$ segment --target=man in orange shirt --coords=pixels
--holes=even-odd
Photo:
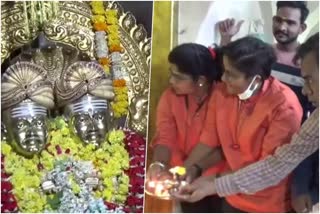
[[[217,86],[209,102],[207,118],[200,140],[201,144],[198,147],[206,145],[212,148],[222,148],[225,159],[232,171],[237,170],[260,160],[273,153],[279,147],[284,144],[289,143],[293,134],[299,129],[302,116],[302,109],[296,96],[289,88],[277,80],[270,76],[271,70],[271,66],[275,60],[275,56],[272,47],[258,39],[250,37],[245,37],[229,44],[223,48],[223,55],[224,73],[222,79],[224,83]],[[222,204],[221,212],[288,212],[290,209],[290,196],[288,186],[288,177],[274,187],[268,188],[254,194],[239,194],[226,197]],[[195,158],[195,152],[202,157],[209,154],[209,149],[201,153],[195,148],[189,157],[189,160]],[[204,169],[209,165],[205,157],[204,161],[199,161],[198,165]],[[184,198],[176,194],[176,198]]]
[[[203,122],[207,116],[208,102],[211,91],[215,87],[215,82],[219,80],[221,76],[221,68],[215,57],[215,53],[204,46],[190,43],[191,44],[183,44],[176,47],[169,53],[170,73],[171,71],[170,83],[171,87],[164,91],[158,104],[157,113],[157,131],[152,143],[153,149],[153,162],[150,166],[147,172],[147,176],[150,180],[154,179],[164,171],[170,167],[184,165],[184,161],[188,158],[189,154],[199,141],[204,124]],[[220,197],[210,196],[199,202],[191,204],[187,203],[181,203],[182,212],[217,212],[220,201]],[[189,174],[194,178],[202,174],[199,170],[198,166],[194,162],[185,165]],[[217,167],[212,167],[205,172],[209,174],[221,172],[224,163]],[[215,155],[217,162],[222,160],[221,152],[217,151]]]

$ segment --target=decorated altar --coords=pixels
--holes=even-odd
[[[75,212],[79,213],[92,212],[143,212],[146,138],[150,56],[151,42],[143,26],[137,24],[134,16],[129,12],[124,11],[120,2],[44,2],[18,1],[16,2],[1,2],[2,27],[1,52],[2,71],[1,80],[2,119],[1,132],[1,212]]]

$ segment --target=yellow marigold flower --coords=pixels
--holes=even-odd
[[[65,136],[70,134],[70,132],[69,128],[64,127],[64,128],[61,129],[62,136],[63,134]]]
[[[119,101],[118,103],[120,108],[124,108],[128,107],[128,103],[127,100],[123,100],[125,101]]]
[[[96,1],[91,1],[90,4],[92,7],[103,7],[103,1],[95,0]]]
[[[102,196],[102,192],[100,191],[95,191],[94,193],[97,198],[101,198]]]
[[[93,23],[104,23],[106,19],[105,20],[105,16],[101,15],[93,15],[92,18]]]
[[[93,162],[97,171],[101,172],[102,180],[105,184],[105,189],[102,191],[95,191],[95,195],[99,197],[110,200],[116,199],[125,201],[127,194],[126,190],[129,188],[129,181],[123,170],[129,166],[129,155],[124,146],[123,141],[125,137],[123,131],[115,131],[111,136],[113,143],[109,143],[106,136],[106,141],[102,144],[100,149],[95,150],[93,145],[84,146],[76,137],[72,135],[68,126],[64,121],[60,121],[57,119],[50,123],[55,130],[50,131],[50,145],[47,149],[42,151],[40,156],[35,157],[31,159],[27,159],[19,155],[16,155],[12,150],[5,148],[2,151],[7,154],[5,165],[5,170],[12,173],[11,180],[14,187],[13,192],[16,197],[20,211],[27,212],[43,212],[44,209],[48,209],[46,202],[47,196],[41,195],[39,191],[40,183],[44,173],[53,169],[55,160],[61,160],[66,159],[70,154],[74,159],[83,160],[89,160]],[[56,148],[57,144],[63,150],[61,155],[56,156]],[[73,191],[78,192],[80,187],[73,181],[72,186]],[[41,163],[45,170],[38,171],[38,163]],[[114,182],[116,176],[120,185],[116,188]],[[67,149],[71,149],[69,155],[65,153]],[[124,99],[123,94],[119,98]],[[55,156],[47,152],[51,151]]]
[[[119,40],[118,36],[115,36],[111,37],[112,34],[109,33],[108,38],[108,45],[109,49],[111,46],[120,45],[120,38]],[[115,37],[117,38],[112,38]]]
[[[114,130],[110,132],[108,136],[108,139],[111,144],[117,144],[122,143],[125,137],[125,135],[123,131],[121,130]]]
[[[2,148],[2,153],[6,156],[10,154],[11,150],[11,146],[6,143],[2,143],[2,144],[1,148],[2,146],[1,150]]]
[[[122,116],[121,113],[118,112],[114,110],[114,117],[116,118],[120,118]]]
[[[126,94],[120,94],[116,97],[117,99],[117,101],[127,101],[128,97]]]
[[[93,14],[98,15],[98,14],[100,15],[104,15],[105,13],[104,6],[102,1],[94,1],[90,3],[92,7]]]
[[[106,19],[106,23],[110,25],[116,25],[118,22],[118,18],[116,17],[107,16]]]
[[[102,192],[103,197],[105,200],[110,201],[112,197],[113,194],[111,193],[113,192],[107,189],[104,189],[103,194]]]
[[[120,184],[119,187],[119,192],[123,194],[124,194],[128,193],[129,188],[127,184]]]
[[[115,92],[116,96],[120,94],[127,94],[128,90],[128,88],[126,87],[115,87],[114,90],[114,94]]]
[[[112,188],[113,186],[112,178],[107,178],[103,180],[103,184],[107,187]]]
[[[108,17],[117,17],[117,10],[106,10],[105,12],[105,16]]]
[[[103,65],[103,68],[106,74],[110,74],[110,69],[109,65]]]
[[[113,24],[112,25],[108,25],[107,32],[108,34],[112,34],[114,37],[118,38],[119,36],[119,25]]]
[[[77,194],[80,193],[80,189],[81,190],[79,185],[75,184],[77,183],[72,183],[71,186],[73,192]]]
[[[126,200],[126,196],[122,195],[115,195],[115,200],[118,202],[122,203]]]
[[[115,44],[116,44],[120,43],[119,36],[118,32],[114,32],[110,31],[108,35],[108,40],[110,45]],[[108,32],[109,30],[110,26],[109,28],[108,26]]]

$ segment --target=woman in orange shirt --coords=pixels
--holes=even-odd
[[[152,142],[153,150],[153,162],[149,167],[147,176],[151,179],[160,174],[161,171],[174,166],[185,166],[190,177],[194,178],[200,176],[201,172],[198,167],[194,162],[184,163],[189,154],[199,141],[201,133],[207,113],[209,96],[216,83],[221,78],[221,70],[220,65],[213,49],[209,49],[199,44],[188,43],[177,46],[170,53],[168,57],[170,73],[170,87],[165,90],[162,95],[157,108],[156,134]],[[220,198],[214,196],[210,196],[197,203],[190,204],[182,202],[181,207],[183,212],[216,212],[215,210],[219,205]],[[218,166],[210,168],[203,173],[219,173],[223,167],[223,163]],[[218,156],[222,153],[218,151],[215,156],[219,162],[222,158]]]
[[[252,37],[245,37],[229,44],[222,49],[223,57],[224,72],[222,78],[223,83],[216,86],[211,98],[209,102],[207,119],[198,146],[202,146],[203,153],[199,155],[203,157],[213,148],[221,147],[225,158],[231,171],[239,169],[265,158],[269,155],[274,153],[277,148],[284,144],[290,143],[291,136],[299,130],[302,114],[302,109],[296,96],[289,88],[277,80],[270,76],[271,70],[271,66],[275,60],[275,56],[272,47],[260,40]],[[258,192],[253,194],[239,194],[227,197],[222,201],[221,212],[287,212],[291,210],[290,206],[289,181],[287,177],[277,185]],[[206,179],[202,179],[203,183],[211,181],[213,185],[213,177]],[[204,164],[201,161],[197,163],[200,167]],[[193,151],[188,158],[193,158]],[[205,144],[207,147],[206,151],[203,150]],[[179,198],[184,198],[183,196],[175,195]],[[199,180],[194,183],[202,184]]]

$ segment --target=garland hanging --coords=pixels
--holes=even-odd
[[[99,63],[103,66],[106,73],[110,75],[110,67],[111,67],[113,79],[114,79],[113,83],[115,95],[114,101],[111,104],[115,118],[119,118],[127,115],[128,111],[128,90],[125,79],[122,78],[121,69],[121,59],[120,52],[123,52],[123,48],[121,46],[119,32],[119,24],[117,10],[105,10],[104,6],[102,1],[93,1],[89,4],[91,4],[93,16],[92,17],[93,28],[95,32],[95,39],[96,43],[95,45],[96,53]]]

